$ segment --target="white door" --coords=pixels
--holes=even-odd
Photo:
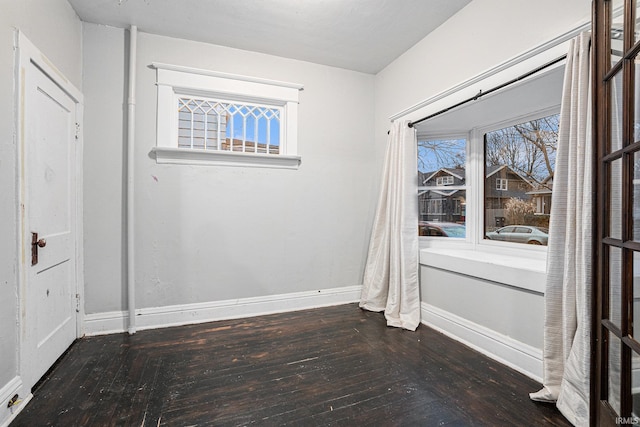
[[[28,367],[26,375],[32,386],[52,365],[76,338],[76,202],[76,102],[42,71],[31,62],[25,68],[23,142],[25,180],[23,186],[25,205],[24,227],[26,282],[23,301],[24,327],[24,349]]]

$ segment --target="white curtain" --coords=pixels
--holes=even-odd
[[[592,262],[591,257],[592,239],[591,230],[592,218],[591,175],[592,149],[591,139],[590,56],[589,52],[590,36],[584,32],[571,41],[567,59],[561,108],[557,155],[553,186],[546,281],[543,371],[543,389],[530,395],[531,399],[542,401],[556,401],[557,406],[566,418],[576,426],[589,425],[589,383]]]
[[[417,145],[415,129],[407,127],[409,122],[396,120],[389,133],[380,194],[372,231],[363,282],[360,307],[372,311],[384,311],[388,326],[399,327],[414,331],[420,323],[420,303],[418,273],[418,218],[417,185]]]

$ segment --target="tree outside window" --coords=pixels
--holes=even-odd
[[[521,225],[528,226],[527,230],[547,234],[549,223],[559,124],[559,115],[555,114],[490,132],[484,135],[485,151],[485,210],[485,238],[493,240],[522,241],[514,237],[510,238],[500,235],[500,228],[509,225]]]

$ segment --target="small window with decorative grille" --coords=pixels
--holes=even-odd
[[[286,168],[297,169],[301,160],[297,152],[297,122],[298,92],[303,89],[301,85],[276,81],[162,64],[153,64],[157,71],[158,100],[157,145],[154,150],[157,163],[200,164]]]
[[[280,154],[280,129],[282,113],[282,108],[241,103],[227,102],[219,100],[183,96],[178,98],[178,148],[220,150],[238,152]]]

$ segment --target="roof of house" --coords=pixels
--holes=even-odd
[[[489,177],[506,168],[509,171],[517,176],[528,184],[533,187],[536,186],[530,180],[525,177],[520,173],[514,169],[507,165],[493,165],[495,166],[490,166],[486,168],[487,173],[486,174],[486,178],[490,178]]]
[[[553,176],[549,175],[540,184],[526,178],[520,173],[508,165],[494,165],[486,168],[486,178],[490,177],[502,170],[506,169],[511,173],[515,175],[533,189],[526,193],[531,195],[540,194],[550,194],[553,180]],[[466,170],[463,168],[441,168],[435,171],[423,172],[419,172],[418,175],[419,184],[425,184],[426,182],[431,180],[441,172],[445,172],[445,173],[461,180],[465,179]],[[502,195],[507,196],[509,192],[503,192]],[[519,194],[522,192],[516,192]]]
[[[530,191],[525,194],[532,195],[541,195],[552,194],[552,190],[548,188],[544,187],[541,187],[541,188],[531,191]]]
[[[421,191],[419,191],[418,196],[420,196],[427,193],[432,193],[445,197],[450,197],[460,191],[465,191],[463,190],[456,189],[452,190],[434,190],[430,188],[428,188],[422,187]]]
[[[461,180],[465,180],[465,172],[466,172],[464,168],[441,168],[435,171],[431,172],[420,173],[422,174],[420,183],[424,183],[430,180],[434,177],[440,172],[442,171]]]

